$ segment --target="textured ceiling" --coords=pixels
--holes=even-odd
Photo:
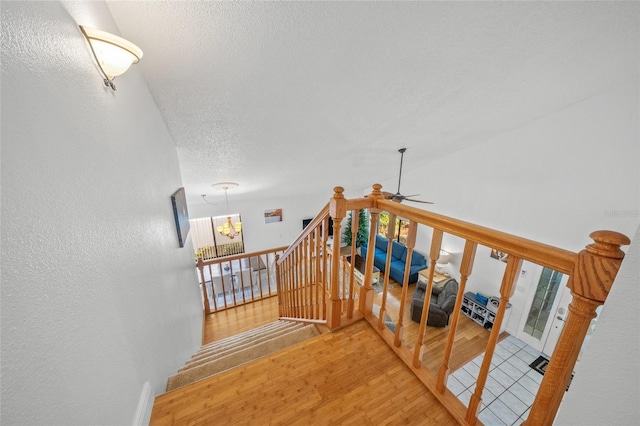
[[[328,193],[335,184],[358,190],[380,181],[396,179],[399,156],[396,149],[406,147],[404,170],[419,168],[445,155],[558,110],[632,78],[638,73],[638,2],[257,2],[107,1],[121,34],[141,47],[145,54],[139,65],[177,146],[184,184],[189,203],[200,202],[200,193],[223,199],[223,194],[210,188],[214,182],[233,181],[241,185],[232,193],[235,200],[309,193]]]

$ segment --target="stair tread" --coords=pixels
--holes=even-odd
[[[241,341],[236,344],[228,345],[222,347],[204,351],[200,350],[178,371],[183,371],[195,364],[202,364],[205,360],[216,357],[226,356],[262,342],[304,327],[303,323],[298,325],[291,326],[284,328],[280,328],[273,330],[261,335],[254,336],[250,339]]]
[[[314,325],[305,325],[289,332],[234,353],[221,357],[217,357],[207,362],[179,372],[173,376],[169,378],[167,385],[167,391],[173,390],[238,366],[281,350],[293,345],[300,343],[320,334]]]
[[[227,350],[231,347],[233,347],[251,342],[260,337],[266,335],[273,333],[280,333],[298,326],[294,323],[284,325],[280,325],[260,330],[259,332],[248,334],[244,334],[235,339],[222,341],[218,344],[209,344],[201,347],[191,358],[187,363],[202,356],[202,354],[220,352]]]
[[[277,333],[271,333],[256,339],[248,344],[244,343],[240,345],[226,348],[223,352],[216,352],[209,354],[203,354],[203,356],[199,358],[189,360],[179,371],[180,372],[215,359],[226,357],[245,350],[246,349],[288,334],[305,327],[305,325],[301,324],[299,326],[292,328],[288,328]]]
[[[263,333],[264,331],[291,326],[292,324],[296,324],[295,322],[279,320],[244,332],[242,332],[226,338],[214,341],[202,346],[199,350],[203,350],[205,348],[214,347],[227,344],[259,334]]]

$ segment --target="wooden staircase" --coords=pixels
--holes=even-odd
[[[316,326],[295,322],[280,320],[203,346],[174,376],[169,378],[167,385],[168,392],[257,359],[304,341],[319,334]]]
[[[380,338],[375,330],[366,321],[359,321],[351,325],[329,333],[322,334],[282,350],[156,397],[150,422],[150,426],[198,424],[299,425],[355,424],[362,425],[395,424],[420,425],[452,425],[457,423],[442,404],[425,387],[413,373]]]
[[[281,319],[323,325],[332,331],[282,350],[266,348],[289,333],[263,341],[254,334],[233,338],[241,349],[235,351],[215,344],[204,348],[177,374],[169,380],[168,392],[156,398],[151,424],[205,424],[213,422],[279,424],[368,424],[393,423],[477,425],[484,390],[507,307],[524,261],[547,267],[569,276],[568,286],[573,296],[564,328],[530,411],[526,425],[552,425],[585,335],[598,306],[604,303],[624,256],[621,246],[631,241],[617,232],[600,230],[590,234],[593,242],[577,253],[390,201],[381,193],[381,185],[375,183],[370,196],[347,200],[338,186],[331,200],[275,262],[279,315]],[[418,234],[418,224],[432,229],[429,246],[429,265],[437,264],[445,234],[464,239],[459,267],[460,279],[457,299],[438,359],[422,359],[428,354],[426,322],[435,269],[430,267],[421,320],[411,342],[404,341],[403,336],[411,327],[404,322],[409,294],[408,269],[407,265],[392,333],[384,319],[394,306],[388,305],[389,275],[395,220],[398,215],[408,220],[406,264],[410,265]],[[500,302],[493,327],[489,334],[474,390],[467,403],[457,399],[447,386],[447,379],[454,368],[459,345],[453,348],[462,321],[460,307],[479,244],[509,254],[499,290]],[[361,209],[369,209],[371,225],[368,246],[375,246],[378,216],[382,210],[389,213],[387,256],[379,311],[373,312],[374,292],[372,281],[374,258],[370,249],[365,260],[364,278],[356,285],[354,265],[345,265],[339,244],[330,244],[328,233],[331,217],[335,236],[340,233],[342,221],[350,210],[355,221]],[[318,333],[313,325],[297,325],[305,333]],[[247,348],[246,340],[259,343]],[[355,247],[351,247],[351,257],[355,256]],[[354,240],[356,226],[352,224]]]
[[[364,317],[437,399],[441,401],[459,423],[472,426],[477,424],[493,356],[510,299],[514,294],[524,260],[569,276],[567,286],[573,297],[563,330],[546,371],[527,420],[526,425],[552,425],[578,357],[580,349],[592,319],[596,317],[596,309],[605,302],[625,254],[620,247],[631,243],[629,238],[615,231],[599,230],[588,235],[594,241],[578,253],[395,202],[382,192],[381,184],[374,184],[372,192],[363,198],[346,199],[343,187],[336,187],[330,201],[276,261],[280,317],[325,323],[330,330],[335,330]],[[457,398],[447,387],[447,381],[452,369],[454,346],[466,284],[473,271],[477,249],[481,245],[505,253],[508,259],[499,288],[499,303],[473,393],[466,404]],[[437,265],[445,235],[463,239],[465,247],[460,247],[458,295],[450,320],[444,351],[436,372],[424,367],[423,358],[427,348],[424,342],[427,318],[433,286],[435,268],[429,268],[425,295],[419,329],[410,350],[403,345],[404,317],[407,306],[409,266],[418,241],[418,225],[431,229],[431,236],[422,235],[419,245],[426,254],[428,248],[429,265]],[[369,210],[370,224],[368,247],[376,246],[380,212],[388,213],[386,257],[376,256],[368,249],[360,285],[356,287],[354,265],[345,265],[341,248],[328,239],[328,228],[333,220],[333,235],[340,235],[343,221],[351,211],[352,223],[352,242],[357,236],[357,220],[362,209]],[[386,325],[388,287],[397,216],[407,221],[405,271],[399,312],[393,332]],[[373,277],[374,255],[379,268],[385,271],[382,281],[382,298],[378,313],[373,311]],[[356,255],[356,246],[351,246],[351,259]]]

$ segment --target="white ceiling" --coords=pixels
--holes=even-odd
[[[175,141],[189,203],[201,202],[200,194],[209,194],[213,200],[224,200],[224,194],[211,188],[214,182],[233,181],[241,184],[229,198],[243,199],[325,193],[329,195],[336,184],[360,191],[376,182],[397,179],[398,148],[406,147],[404,170],[417,169],[452,152],[531,121],[635,77],[638,73],[639,2],[308,2],[107,1],[121,34],[142,48],[145,55],[138,65],[144,76]]]

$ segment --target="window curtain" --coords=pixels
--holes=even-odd
[[[192,235],[192,240],[194,252],[204,247],[209,246],[215,246],[215,241],[213,235],[212,225],[210,217],[190,219],[190,224]]]

